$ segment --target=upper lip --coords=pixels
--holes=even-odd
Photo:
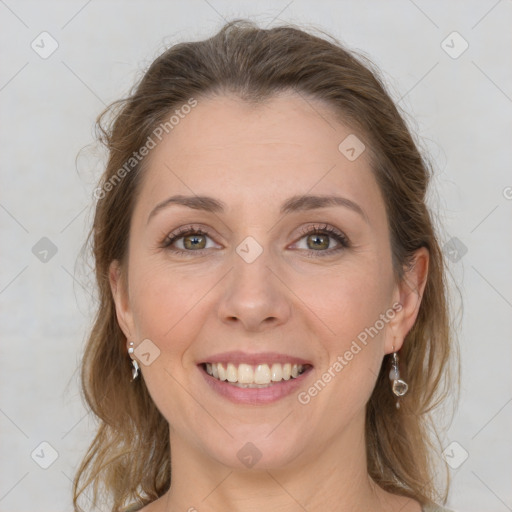
[[[310,361],[291,355],[272,352],[248,353],[241,351],[229,351],[208,356],[197,364],[214,363],[252,364],[251,365],[280,363],[283,364],[288,363],[302,365],[312,365]]]

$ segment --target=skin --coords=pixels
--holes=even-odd
[[[319,510],[420,512],[417,501],[383,492],[367,475],[364,436],[365,406],[373,390],[384,355],[399,350],[417,315],[428,269],[428,251],[419,249],[405,281],[397,283],[392,270],[389,231],[383,198],[370,169],[367,151],[351,163],[338,149],[340,142],[355,131],[337,122],[322,102],[291,93],[278,94],[262,105],[252,106],[233,96],[206,97],[153,149],[132,218],[126,281],[117,262],[111,263],[110,278],[119,323],[129,342],[150,339],[161,353],[148,367],[140,364],[143,378],[156,405],[170,424],[172,483],[169,493],[142,509],[146,512],[193,511],[315,511]],[[269,351],[290,354],[311,361],[313,365],[299,391],[306,391],[350,346],[360,332],[373,324],[396,302],[403,306],[384,327],[307,405],[300,404],[295,393],[267,405],[234,404],[210,389],[196,364],[210,355],[235,349],[250,353]],[[358,204],[365,215],[338,205],[280,215],[279,206],[293,195],[340,195]],[[161,247],[161,241],[176,229],[192,223],[209,232],[202,250],[188,248],[188,255],[179,255]],[[174,194],[211,196],[226,203],[225,213],[213,213],[173,204],[147,219],[155,206]],[[315,247],[315,236],[304,235],[302,229],[327,224],[345,233],[352,245],[334,253],[336,240]],[[252,236],[264,250],[254,262],[248,264],[235,250],[247,236]],[[255,444],[262,458],[249,470],[236,455],[247,442]],[[183,238],[174,243],[174,248],[186,250]]]

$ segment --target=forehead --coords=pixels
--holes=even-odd
[[[279,94],[260,104],[250,104],[234,96],[219,96],[197,99],[197,105],[179,120],[150,153],[148,167],[145,172],[141,197],[142,207],[157,203],[172,193],[197,194],[226,196],[229,204],[261,203],[261,199],[285,199],[290,196],[309,193],[330,194],[336,190],[370,206],[378,200],[380,193],[370,168],[368,151],[364,151],[354,160],[348,158],[339,147],[343,141],[364,140],[364,136],[338,121],[331,110],[322,101],[289,92]]]

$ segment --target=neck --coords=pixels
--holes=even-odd
[[[325,442],[325,446],[311,454],[300,456],[285,467],[260,469],[255,468],[242,470],[228,467],[200,452],[171,430],[172,482],[169,492],[161,498],[161,508],[155,509],[164,512],[184,511],[211,512],[222,510],[249,512],[267,510],[286,512],[329,510],[343,511],[366,510],[378,511],[387,510],[387,494],[370,479],[367,473],[363,416],[342,435],[337,435]]]

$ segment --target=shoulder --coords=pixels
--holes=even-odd
[[[145,504],[131,504],[121,512],[159,512],[164,510],[163,501],[163,495],[162,497],[144,505]]]
[[[440,506],[439,506],[435,504],[431,504],[427,505],[423,505],[422,512],[456,512]]]

